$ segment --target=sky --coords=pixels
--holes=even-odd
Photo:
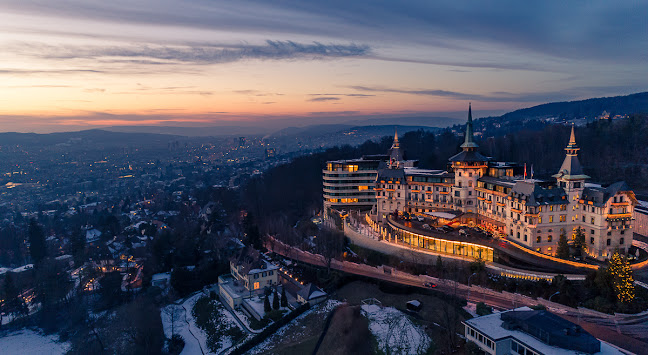
[[[629,94],[648,90],[648,26],[645,20],[647,1],[414,1],[328,1],[110,0],[0,0],[0,131],[40,132],[63,131],[125,125],[171,126],[260,125],[276,122],[297,125],[346,122],[357,118],[427,116],[464,118],[469,101],[476,117],[502,113],[547,102]]]

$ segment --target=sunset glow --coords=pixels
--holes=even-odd
[[[509,12],[496,14],[493,9],[445,4],[375,2],[369,12],[361,4],[288,2],[271,5],[265,2],[163,1],[112,2],[90,1],[8,1],[0,3],[0,130],[41,132],[119,125],[179,125],[208,126],[224,122],[253,121],[292,118],[308,123],[327,122],[321,117],[448,116],[457,118],[471,100],[477,117],[547,102],[626,94],[647,89],[645,60],[648,43],[645,31],[628,31],[640,22],[638,5],[600,2],[583,7],[543,5],[536,9],[517,9],[514,1]],[[550,19],[526,14],[547,11],[556,14]],[[537,37],[538,32],[554,31],[552,36]],[[600,22],[615,23],[602,31]],[[614,39],[621,36],[625,38],[622,44]],[[590,21],[580,20],[585,12]]]

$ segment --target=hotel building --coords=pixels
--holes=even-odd
[[[368,193],[360,197],[355,196],[360,189],[358,183],[346,181],[360,178],[346,178],[346,175],[360,170],[348,167],[364,160],[328,162],[324,175],[325,208],[331,207],[337,210],[366,209],[371,207],[376,222],[383,222],[391,212],[427,214],[445,212],[453,213],[464,223],[483,226],[522,246],[547,255],[555,255],[560,234],[565,234],[570,240],[578,227],[585,235],[586,252],[593,258],[604,260],[617,250],[626,254],[631,245],[633,232],[633,211],[638,202],[634,194],[623,181],[605,187],[588,182],[590,177],[585,175],[578,158],[578,148],[573,127],[563,163],[551,182],[526,177],[526,168],[517,163],[495,162],[478,152],[479,145],[474,141],[471,107],[470,107],[462,151],[448,159],[451,167],[446,171],[415,168],[416,162],[402,160],[403,155],[396,135],[388,159],[373,160],[368,175],[362,177],[362,184]],[[331,194],[330,186],[348,186],[350,195],[337,197]],[[371,175],[375,176],[374,185],[369,183]],[[356,208],[362,198],[362,208]],[[369,192],[374,193],[373,197],[367,196]]]

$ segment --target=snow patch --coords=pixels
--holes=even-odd
[[[70,349],[70,344],[58,342],[56,335],[43,335],[30,329],[24,329],[22,330],[10,333],[0,338],[0,354],[43,354],[54,355],[67,353]]]
[[[170,311],[173,307],[177,307],[178,317],[174,324],[174,329],[175,333],[181,335],[185,342],[185,345],[180,355],[191,355],[207,353],[208,351],[206,334],[196,326],[193,318],[191,314],[191,310],[198,299],[203,296],[202,292],[197,294],[188,298],[181,305],[172,304],[165,307],[161,310],[161,315],[165,336],[171,339],[171,322]]]
[[[378,342],[378,346],[382,352],[392,354],[420,354],[425,353],[431,344],[431,340],[422,328],[412,322],[406,314],[392,307],[381,307],[377,305],[361,305],[362,311],[369,321],[369,329]]]

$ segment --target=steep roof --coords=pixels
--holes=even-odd
[[[389,151],[390,158],[390,162],[393,162],[397,164],[401,161],[403,160],[403,153],[400,147],[397,131],[395,131],[394,139],[393,142],[392,146]]]
[[[231,262],[239,268],[239,273],[243,275],[248,274],[251,270],[256,269],[266,269],[267,267],[266,261],[262,259],[260,253],[255,249],[251,247],[246,246],[235,256],[230,259]]]
[[[517,180],[509,195],[513,198],[520,200],[525,201],[527,206],[535,206],[555,204],[565,204],[569,203],[566,197],[567,196],[563,189],[559,188],[551,188],[551,189],[540,186],[535,180]]]
[[[558,178],[562,178],[570,180],[576,180],[587,179],[590,177],[585,175],[582,168],[577,155],[570,155],[568,154],[565,158],[558,173],[552,176]]]
[[[297,294],[307,301],[320,297],[326,296],[326,293],[325,293],[312,283],[308,283],[310,284],[305,285]]]
[[[469,106],[468,121],[466,125],[465,140],[464,142],[461,146],[461,148],[476,148],[479,146],[474,142],[473,127],[473,123],[472,116],[471,105],[469,102]]]
[[[490,159],[482,155],[479,152],[472,150],[469,151],[465,150],[447,159],[452,162],[485,162]]]
[[[402,168],[398,169],[382,169],[378,171],[378,180],[383,179],[396,179],[405,180],[405,175],[404,170],[405,169]]]
[[[581,149],[577,146],[576,142],[574,128],[572,125],[570,139],[566,148],[565,147],[566,156],[557,174],[552,177],[565,179],[570,180],[579,180],[588,179],[590,176],[585,175],[582,168],[578,158],[578,151]]]
[[[591,201],[594,205],[599,207],[605,205],[607,201],[619,192],[630,191],[630,189],[627,184],[623,181],[619,181],[608,186],[604,188],[602,187],[587,187],[583,189],[582,199],[586,201]],[[634,195],[630,198],[634,199]]]
[[[465,139],[463,144],[459,147],[461,147],[463,151],[449,158],[449,161],[454,162],[485,162],[490,159],[486,157],[477,152],[476,150],[479,146],[474,142],[473,127],[471,105],[469,105],[468,121],[466,125]]]

